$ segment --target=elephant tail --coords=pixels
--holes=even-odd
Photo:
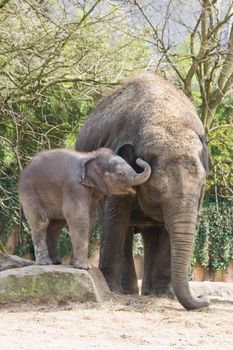
[[[23,210],[22,205],[20,205],[19,210],[19,232],[18,230],[19,238],[19,244],[22,248],[23,244]]]

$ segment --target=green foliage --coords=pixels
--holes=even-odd
[[[133,255],[136,256],[136,255],[143,256],[144,252],[143,244],[143,240],[141,234],[136,234],[134,235],[133,244]]]
[[[61,233],[59,241],[59,248],[58,246],[59,252],[59,256],[62,258],[71,254],[71,248],[72,248],[70,236],[68,232],[67,228],[64,228]]]
[[[6,248],[7,240],[12,232],[16,232],[19,241],[19,215],[20,217],[19,209],[19,205],[17,192],[18,182],[17,174],[13,173],[8,173],[8,175],[0,178],[1,199],[0,214],[0,243],[4,249]],[[22,256],[28,255],[34,258],[34,250],[31,236],[29,228],[27,223],[24,219],[22,223],[23,242],[23,246],[17,246],[16,249],[15,254]]]
[[[0,190],[1,195],[0,199],[1,203],[0,208],[0,224],[1,222],[0,230],[1,228],[0,240],[4,246],[8,237],[8,233],[12,231],[14,226],[18,224],[19,218],[19,207],[17,195],[17,179],[15,176],[9,177],[5,176],[0,179]]]
[[[222,199],[217,202],[214,197],[209,197],[206,201],[199,218],[197,229],[193,263],[197,262],[201,264],[203,267],[208,268],[214,271],[218,271],[226,269],[229,263],[233,258],[233,210],[232,201]]]
[[[209,137],[209,147],[213,165],[208,182],[208,186],[207,189],[216,195],[222,197],[233,198],[233,97],[228,97],[224,102],[224,103],[220,105],[213,128],[210,130]]]
[[[94,240],[100,240],[101,236],[101,226],[99,221],[98,219],[95,225],[94,230],[93,230],[91,239]]]

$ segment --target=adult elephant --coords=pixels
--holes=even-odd
[[[203,296],[197,298],[193,296],[189,288],[188,275],[193,248],[194,237],[200,200],[208,169],[208,153],[202,124],[193,105],[185,95],[170,83],[157,75],[146,73],[134,77],[125,84],[102,99],[92,112],[81,130],[76,143],[76,149],[80,151],[89,151],[102,147],[109,147],[123,157],[136,169],[135,159],[139,157],[144,159],[151,165],[152,173],[148,181],[138,187],[137,196],[133,198],[126,196],[122,198],[114,197],[105,200],[102,213],[102,237],[100,259],[100,267],[111,289],[118,292],[136,292],[136,277],[132,255],[132,237],[135,230],[142,233],[144,242],[144,272],[142,288],[143,294],[171,294],[172,290],[171,285],[177,298],[186,309],[196,309],[208,306],[209,302],[207,297]]]

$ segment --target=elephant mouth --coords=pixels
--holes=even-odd
[[[137,192],[136,191],[133,187],[122,187],[120,190],[119,187],[117,191],[111,191],[107,193],[107,196],[122,195],[129,195],[133,197],[136,196]]]
[[[135,195],[136,197],[136,193],[137,193],[135,189],[132,187],[131,187],[127,189],[128,194],[134,197]]]

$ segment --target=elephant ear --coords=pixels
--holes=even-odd
[[[204,135],[198,135],[203,147],[201,155],[201,157],[200,157],[206,172],[207,177],[208,175],[209,169],[213,168],[212,167],[212,163],[208,150],[207,143],[206,139]]]
[[[77,181],[82,184],[88,187],[96,188],[98,190],[103,193],[107,193],[107,187],[102,173],[96,163],[96,158],[94,157],[87,157],[82,160],[82,161],[77,173]]]

